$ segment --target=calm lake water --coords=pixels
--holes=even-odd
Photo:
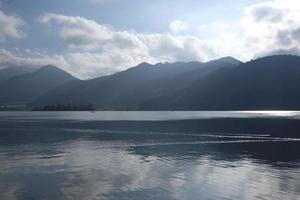
[[[49,112],[0,112],[0,199],[26,199],[50,199],[154,199],[248,199],[295,200],[300,199],[300,112],[294,111],[275,111],[239,112],[234,112]]]

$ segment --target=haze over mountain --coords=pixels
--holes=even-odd
[[[42,67],[31,73],[30,72],[25,74],[13,76],[4,81],[0,83],[0,104],[27,103],[31,101],[39,96],[60,85],[69,81],[77,79],[71,75],[64,71],[54,66],[48,65]]]
[[[0,70],[0,82],[6,81],[11,78],[15,76],[21,75],[25,74],[30,73],[38,69],[38,67],[32,66],[17,66],[11,65],[13,66],[7,66]]]

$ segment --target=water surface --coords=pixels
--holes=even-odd
[[[300,138],[287,134],[291,131],[298,132],[298,127],[293,125],[298,123],[299,113],[294,111],[270,112],[262,112],[157,112],[70,112],[6,112],[0,113],[0,199],[186,199],[299,199],[300,193]],[[279,125],[284,131],[273,134]]]
[[[39,120],[44,119],[74,120],[95,121],[152,121],[175,120],[181,120],[204,119],[229,118],[268,118],[291,119],[300,119],[300,111],[106,111],[84,112],[77,111],[63,112],[35,111],[27,112],[29,111],[19,112],[8,112],[4,111],[0,113],[0,118],[13,119],[35,119]]]

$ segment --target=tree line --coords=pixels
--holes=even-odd
[[[53,104],[49,105],[46,105],[43,107],[31,109],[34,111],[92,111],[96,110],[94,106],[91,104],[78,104],[80,105],[69,104],[65,105],[61,104]]]

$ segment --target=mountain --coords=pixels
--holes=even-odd
[[[230,57],[220,59],[205,63],[194,62],[186,63],[181,62],[175,63],[161,63],[154,65],[143,63],[137,66],[122,72],[107,76],[85,81],[76,80],[66,83],[43,95],[35,101],[32,105],[39,106],[54,104],[65,104],[69,103],[76,104],[85,104],[92,103],[98,110],[267,110],[274,110],[278,109],[287,110],[300,109],[300,57],[288,55],[276,55],[257,59],[246,63],[242,63]]]
[[[172,95],[162,98],[151,99],[140,105],[139,109],[150,109],[157,110],[162,109],[173,110],[278,110],[287,110],[300,109],[300,57],[296,56],[291,56],[280,55],[261,58],[232,68],[222,68],[211,74],[204,79],[195,81],[186,88]]]
[[[221,68],[233,67],[238,65],[242,62],[230,57],[220,59],[208,62],[207,63],[193,62],[160,63],[153,65],[146,63],[142,63],[137,66],[121,72],[112,75],[84,81],[77,80],[64,84],[45,94],[40,97],[31,104],[34,107],[39,107],[52,104],[85,104],[92,103],[98,109],[108,110],[125,109],[139,109],[140,104],[150,99],[163,97],[167,95],[171,95],[184,88],[194,81],[199,80]]]
[[[31,73],[27,73],[22,75],[14,76],[5,81],[0,83],[0,104],[5,104],[26,103],[31,102],[32,100],[62,84],[72,80],[77,80],[73,76],[62,70],[54,66],[48,65],[43,67],[42,67]]]
[[[11,78],[15,76],[23,75],[24,74],[31,73],[39,68],[32,66],[8,66],[6,67],[1,69],[0,72],[0,83],[6,81]]]

